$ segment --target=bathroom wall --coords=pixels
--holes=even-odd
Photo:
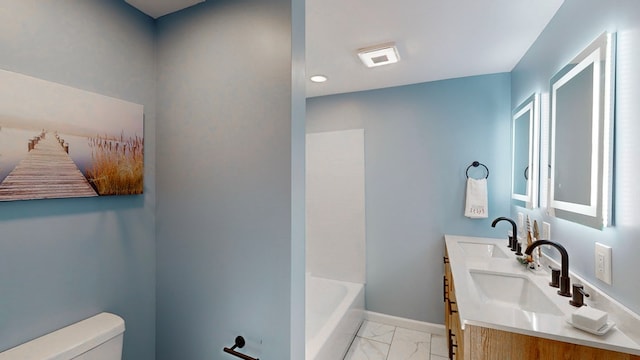
[[[637,162],[640,157],[640,123],[637,118],[640,111],[640,66],[640,2],[633,0],[565,0],[563,5],[544,31],[512,72],[512,108],[535,91],[549,93],[549,79],[603,31],[617,32],[617,61],[615,117],[614,226],[600,231],[563,220],[545,216],[541,210],[529,212],[533,218],[543,219],[550,222],[552,238],[565,246],[570,256],[571,270],[575,272],[636,312],[640,314],[640,288],[637,281],[636,268],[640,251],[640,225],[637,214],[640,192],[637,180],[640,176],[640,167]],[[612,247],[613,282],[610,286],[596,279],[594,272],[594,245],[596,241]],[[523,209],[514,207],[511,212],[513,216]]]
[[[433,323],[443,323],[442,298],[442,259],[445,233],[499,237],[506,235],[506,229],[494,229],[489,225],[495,217],[509,214],[510,162],[510,74],[504,73],[432,82],[385,89],[319,97],[307,99],[307,133],[358,128],[365,129],[365,179],[367,271],[366,304],[368,310]],[[464,217],[465,169],[475,160],[482,162],[490,169],[489,186],[489,219],[474,220]],[[477,176],[485,173],[472,168],[469,173]]]
[[[158,20],[158,126],[157,131],[158,183],[157,238],[157,359],[220,359],[230,357],[222,352],[223,347],[232,345],[236,335],[243,335],[248,343],[241,351],[262,359],[304,359],[304,104],[304,0],[221,0],[209,1]]]
[[[145,105],[145,195],[76,199],[38,200],[0,203],[0,351],[103,311],[115,312],[126,320],[123,359],[150,360],[155,358],[155,108],[155,66],[154,25],[152,20],[120,1],[34,0],[2,0],[0,4],[0,68]]]

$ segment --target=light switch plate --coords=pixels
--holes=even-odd
[[[524,229],[524,214],[520,212],[518,214],[518,229]]]
[[[612,276],[611,272],[612,266],[612,248],[608,246],[595,242],[595,268],[596,278],[597,278],[608,284],[612,284]]]
[[[541,233],[542,238],[541,239],[547,240],[551,240],[550,227],[550,223],[546,222],[543,222],[542,225],[542,235]]]

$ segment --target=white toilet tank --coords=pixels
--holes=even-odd
[[[72,359],[79,360],[120,360],[122,355],[123,334],[125,329],[124,320],[118,316],[110,313],[101,313],[92,317],[73,324],[8,350],[0,353],[0,360],[68,360]]]

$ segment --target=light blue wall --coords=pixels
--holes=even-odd
[[[510,158],[510,74],[505,73],[456,79],[362,92],[311,98],[307,100],[307,132],[365,128],[367,267],[366,303],[367,310],[434,323],[443,323],[442,298],[442,258],[444,246],[443,235],[447,233],[498,237],[506,233],[489,227],[493,218],[509,214]],[[489,187],[489,219],[473,220],[464,217],[465,169],[476,159],[490,168]]]
[[[512,107],[535,91],[549,92],[549,79],[588,44],[604,31],[617,32],[617,59],[615,141],[615,172],[614,227],[600,231],[559,219],[545,217],[541,211],[530,212],[534,218],[543,219],[551,223],[552,240],[562,243],[569,251],[571,269],[636,312],[640,312],[640,287],[638,283],[636,268],[640,251],[640,225],[637,214],[637,206],[640,201],[640,188],[638,184],[640,169],[638,162],[640,158],[640,122],[637,117],[640,112],[640,25],[640,2],[633,0],[565,0],[564,4],[512,73]],[[610,286],[596,279],[594,273],[594,242],[600,242],[613,248],[613,284]],[[513,208],[512,216],[520,209]]]
[[[222,353],[223,346],[231,346],[236,335],[243,335],[247,341],[244,352],[262,359],[303,359],[304,320],[300,313],[303,308],[304,241],[303,166],[304,143],[303,36],[292,37],[292,31],[304,34],[303,1],[279,0],[213,0],[158,20],[158,117],[157,140],[158,157],[157,266],[157,359],[222,359],[230,356]],[[292,172],[292,160],[298,167]],[[297,285],[292,292],[291,281]],[[299,339],[296,345],[290,338]]]
[[[150,360],[155,358],[155,87],[154,22],[120,1],[34,0],[1,0],[0,5],[0,68],[145,105],[145,195],[84,199],[42,200],[0,203],[0,351],[102,311],[112,312],[124,317],[126,324],[124,359]]]

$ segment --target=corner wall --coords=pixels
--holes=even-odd
[[[361,92],[311,98],[307,100],[307,133],[359,128],[365,128],[365,180],[367,271],[366,304],[368,310],[433,323],[443,323],[442,296],[444,233],[499,237],[505,234],[490,227],[493,218],[509,214],[510,162],[510,74],[504,73],[455,79]],[[480,220],[464,218],[465,170],[476,159],[490,168],[489,187],[489,218]]]
[[[0,351],[4,350],[103,311],[113,312],[124,318],[126,323],[123,359],[138,360],[151,360],[155,358],[155,93],[155,28],[152,20],[120,1],[85,1],[63,0],[51,1],[24,0],[0,2],[0,68],[19,73],[144,105],[145,117],[145,194],[138,196],[0,202]]]
[[[262,359],[300,359],[304,357],[304,298],[304,166],[303,99],[301,91],[304,49],[299,38],[292,38],[292,33],[302,30],[293,26],[303,26],[302,1],[280,0],[223,0],[207,2],[158,19],[158,176],[157,359],[221,359],[232,355],[222,353],[223,347],[232,345],[236,336],[243,335],[247,342],[243,352]]]

